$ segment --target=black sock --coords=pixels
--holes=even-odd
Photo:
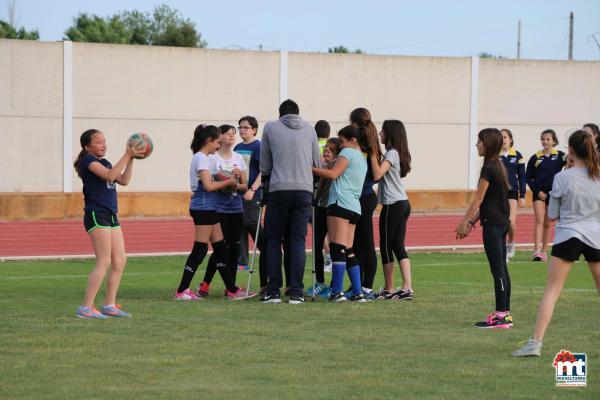
[[[180,293],[188,289],[198,267],[202,262],[207,253],[208,249],[207,243],[199,242],[194,242],[194,245],[192,251],[188,257],[183,273],[179,287],[177,292]]]
[[[215,257],[215,264],[218,271],[222,278],[226,288],[229,292],[234,292],[238,289],[235,284],[230,268],[228,268],[227,260],[228,258],[228,247],[225,241],[223,240],[212,244],[213,249],[213,253]]]
[[[217,270],[214,251],[209,258],[206,269],[203,281],[209,284],[211,283]]]

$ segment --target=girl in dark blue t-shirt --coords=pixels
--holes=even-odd
[[[84,318],[105,319],[111,317],[131,317],[131,314],[124,312],[116,301],[116,297],[121,278],[126,262],[123,236],[117,216],[118,211],[117,200],[116,184],[127,185],[131,178],[134,157],[144,155],[144,148],[127,147],[125,152],[114,167],[109,161],[103,158],[106,152],[106,141],[103,133],[93,128],[84,132],[79,139],[82,148],[74,165],[75,170],[82,180],[85,207],[84,226],[91,238],[96,258],[96,263],[88,278],[85,296],[82,303],[75,313],[77,317]],[[94,306],[94,301],[107,270],[108,274],[106,291],[103,305],[99,312]]]

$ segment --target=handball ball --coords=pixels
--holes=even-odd
[[[229,171],[225,170],[219,170],[213,174],[213,181],[217,182],[221,182],[229,180],[233,175],[233,173]],[[233,192],[233,188],[229,186],[225,188],[219,191],[225,193],[229,193]]]
[[[153,149],[153,143],[151,139],[147,134],[143,133],[134,133],[128,140],[128,146],[139,147],[144,147],[145,149],[143,156],[137,156],[134,158],[140,159],[144,159],[148,157],[152,153]]]

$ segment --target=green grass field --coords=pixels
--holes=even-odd
[[[247,302],[233,302],[223,299],[221,283],[216,281],[206,302],[180,303],[170,300],[182,271],[183,257],[142,258],[130,259],[122,282],[119,302],[135,316],[130,320],[81,320],[73,316],[82,296],[92,261],[1,262],[0,266],[0,399],[315,399],[528,398],[600,398],[600,300],[586,266],[582,262],[573,269],[546,336],[542,358],[514,360],[509,353],[532,332],[537,305],[545,284],[545,264],[528,262],[528,253],[519,254],[509,266],[513,285],[512,308],[516,326],[509,330],[478,330],[471,326],[493,309],[493,286],[484,254],[416,254],[412,255],[415,302],[378,301],[365,304],[331,304],[321,302],[298,305],[263,305],[255,298]],[[553,356],[562,349],[587,353],[589,367],[587,388],[555,388]],[[244,285],[248,275],[241,271],[237,279]],[[306,282],[310,283],[310,268],[306,268]],[[375,287],[382,285],[379,270]]]

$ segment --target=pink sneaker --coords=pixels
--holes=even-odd
[[[233,300],[243,300],[247,298],[255,297],[256,296],[256,292],[251,291],[247,292],[241,288],[237,288],[239,289],[235,292],[226,291],[226,295],[228,299]]]
[[[198,296],[194,294],[189,288],[180,293],[176,292],[173,298],[174,300],[181,301],[196,301],[203,300],[203,298]]]
[[[534,251],[533,254],[533,261],[541,261],[545,262],[547,261],[547,257],[545,253],[538,251]]]

